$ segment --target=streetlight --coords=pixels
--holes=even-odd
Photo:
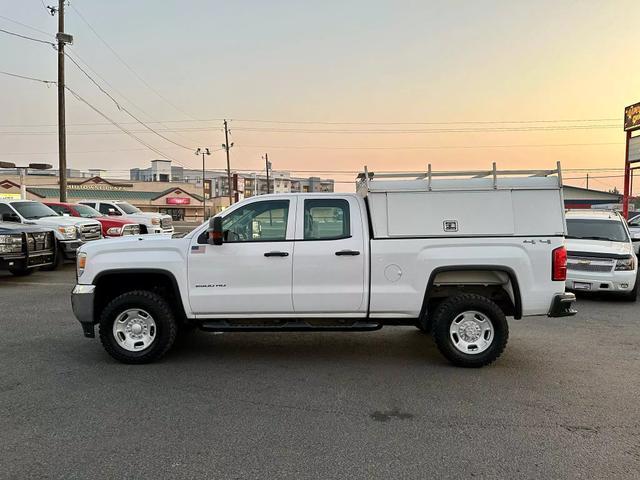
[[[38,170],[47,170],[52,168],[52,165],[48,164],[40,163],[31,163],[27,166],[16,166],[15,163],[9,162],[0,162],[0,168],[13,168],[18,170],[20,178],[20,189],[21,199],[24,200],[26,199],[26,190],[25,177],[27,173],[27,169]]]
[[[209,148],[197,148],[195,155],[202,155],[202,193],[203,201],[202,199],[203,205],[203,220],[206,220],[206,208],[205,185],[205,155],[211,155]]]

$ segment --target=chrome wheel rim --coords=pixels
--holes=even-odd
[[[152,316],[144,310],[140,309],[128,309],[118,315],[113,325],[113,335],[118,345],[122,348],[131,352],[135,352],[143,350],[150,346],[155,341],[157,330],[155,322]]]
[[[450,338],[455,348],[459,351],[466,354],[478,354],[487,350],[492,343],[495,335],[493,324],[485,314],[477,311],[465,311],[455,317],[450,326]]]

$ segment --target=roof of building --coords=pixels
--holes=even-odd
[[[619,202],[622,196],[621,194],[607,192],[568,185],[564,185],[563,190],[564,200],[581,200],[590,199],[609,200],[613,203]]]
[[[173,187],[160,192],[146,191],[122,190],[113,191],[109,190],[89,189],[80,189],[82,190],[70,189],[67,190],[67,198],[81,199],[90,198],[97,200],[111,200],[152,201],[169,194],[177,190],[202,202],[202,196],[188,192],[178,187]],[[26,189],[31,193],[42,198],[54,198],[59,197],[59,188],[45,187],[47,188],[31,187]]]

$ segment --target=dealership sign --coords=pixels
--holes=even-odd
[[[630,131],[635,130],[640,128],[640,102],[625,108],[624,121],[624,131]]]
[[[170,197],[166,198],[166,204],[173,205],[189,205],[190,203],[190,198],[188,197]]]

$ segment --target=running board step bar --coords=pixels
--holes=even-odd
[[[293,332],[312,331],[371,331],[380,329],[382,324],[375,322],[350,319],[248,319],[241,320],[230,319],[224,320],[204,320],[199,323],[199,328],[204,331],[213,332],[242,331],[248,332],[269,331],[289,331]]]

